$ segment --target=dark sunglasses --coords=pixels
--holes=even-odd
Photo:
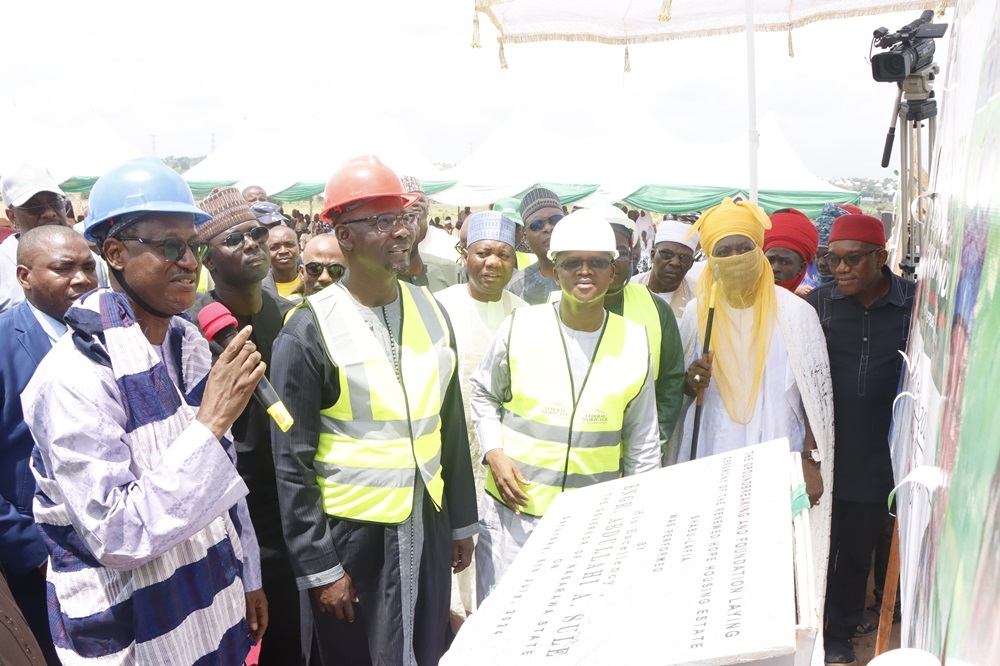
[[[556,214],[549,217],[536,220],[530,223],[528,227],[531,231],[536,232],[541,231],[548,223],[554,226],[565,217],[561,214]]]
[[[341,279],[346,272],[346,268],[342,265],[338,263],[324,264],[320,262],[309,262],[304,265],[307,274],[313,277],[319,277],[325,269],[332,279],[336,281]]]
[[[190,249],[199,263],[203,261],[209,250],[209,242],[202,240],[197,240],[187,243],[177,238],[159,239],[154,239],[138,237],[126,237],[122,236],[117,239],[123,241],[134,241],[146,245],[150,245],[161,248],[164,257],[167,261],[176,262],[186,255],[186,250]]]
[[[668,263],[676,258],[682,266],[689,266],[693,264],[694,259],[693,255],[681,253],[676,253],[669,250],[658,250],[657,253],[660,259]]]
[[[822,257],[826,260],[828,266],[832,269],[837,268],[842,261],[849,267],[855,267],[867,256],[877,252],[883,248],[876,248],[868,252],[862,253],[852,253],[842,257],[831,253],[828,253]]]
[[[245,232],[233,232],[226,235],[223,240],[224,245],[231,250],[236,250],[244,244],[246,237],[258,244],[267,239],[269,231],[265,226],[256,226]]]
[[[591,271],[601,271],[606,270],[611,266],[612,262],[608,259],[573,259],[564,261],[559,263],[558,267],[569,272],[575,272],[580,270],[585,262]]]
[[[48,210],[58,213],[66,210],[67,199],[59,195],[53,195],[51,198],[41,203],[30,205],[20,206],[14,207],[33,216],[40,216]]]

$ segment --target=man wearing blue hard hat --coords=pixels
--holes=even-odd
[[[265,369],[250,339],[250,326],[239,332],[213,367],[208,345],[194,324],[178,316],[191,305],[207,244],[197,236],[196,226],[212,218],[195,206],[190,189],[178,175],[156,158],[143,158],[120,165],[99,178],[92,191],[84,235],[97,244],[112,276],[112,288],[93,291],[74,304],[64,316],[71,333],[54,344],[23,393],[24,415],[36,443],[32,464],[38,488],[33,510],[49,551],[48,579],[50,624],[57,652],[64,665],[95,662],[151,664],[240,663],[267,626],[267,606],[261,588],[259,551],[244,499],[248,491],[236,468],[229,428],[245,406]]]

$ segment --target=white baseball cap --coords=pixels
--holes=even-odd
[[[21,206],[39,192],[50,192],[65,196],[46,167],[27,164],[22,164],[14,171],[3,176],[0,180],[0,194],[6,207],[14,207]]]

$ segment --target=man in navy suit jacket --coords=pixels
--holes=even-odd
[[[35,228],[22,234],[17,251],[17,277],[25,295],[25,301],[0,316],[0,402],[2,409],[0,428],[0,562],[12,592],[42,649],[49,664],[58,664],[47,620],[45,576],[48,552],[32,515],[32,502],[36,487],[29,463],[34,443],[23,417],[21,395],[42,359],[67,328],[61,319],[73,301],[97,286],[95,261],[83,237],[69,227],[49,225]]]

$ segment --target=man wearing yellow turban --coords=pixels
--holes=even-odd
[[[696,298],[686,306],[679,328],[689,363],[685,391],[691,396],[704,389],[698,458],[784,437],[789,439],[790,450],[802,452],[807,491],[814,507],[810,513],[817,591],[825,589],[827,555],[829,551],[830,502],[820,503],[820,495],[832,489],[833,435],[833,407],[828,355],[822,345],[823,333],[814,309],[794,294],[775,285],[772,270],[762,250],[765,230],[770,228],[770,220],[762,208],[748,202],[735,203],[727,198],[719,205],[705,212],[692,229],[698,231],[707,262],[696,289]],[[677,460],[689,460],[695,409],[689,406],[683,418],[680,436],[674,438]],[[718,282],[709,357],[701,358],[712,286]]]

